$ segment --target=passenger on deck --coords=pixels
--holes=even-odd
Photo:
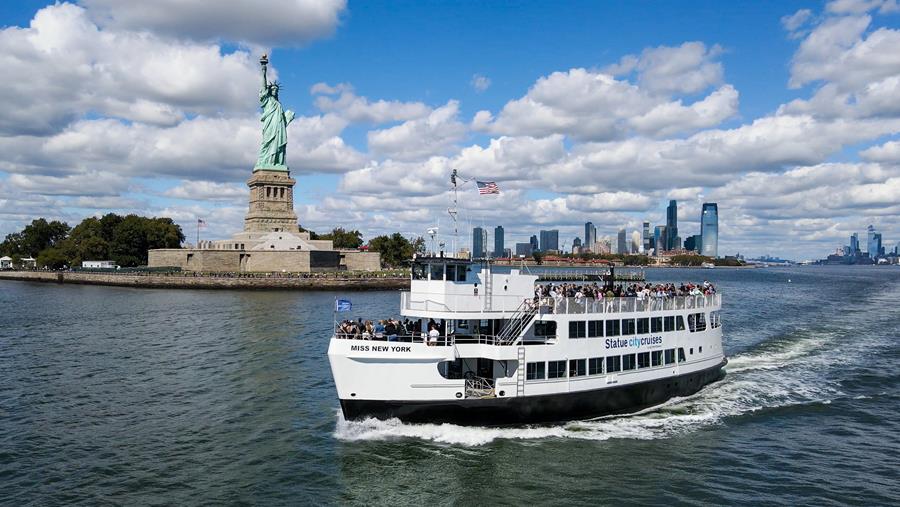
[[[432,325],[429,330],[428,335],[428,339],[427,346],[435,346],[437,345],[440,334],[436,326]]]

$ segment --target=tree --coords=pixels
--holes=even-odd
[[[146,265],[148,258],[148,250],[160,248],[178,248],[185,238],[180,227],[169,218],[148,218],[135,215],[127,215],[114,228],[110,245],[110,257],[120,266],[127,267]]]
[[[532,257],[536,264],[541,265],[543,262],[543,254],[540,252],[536,251],[532,253]]]
[[[334,249],[357,249],[363,244],[362,235],[358,230],[346,230],[340,227],[332,229],[332,232],[319,236],[319,239],[326,240],[332,240]]]
[[[371,239],[368,244],[371,251],[375,251],[380,253],[382,262],[387,266],[396,267],[411,259],[414,253],[420,253],[424,252],[425,243],[424,238],[419,237],[411,242],[399,233],[394,233],[389,236],[385,235],[379,236]]]
[[[39,267],[45,267],[51,269],[61,269],[70,266],[68,259],[64,253],[60,248],[52,247],[44,250],[40,253],[36,259],[36,262]]]
[[[6,255],[18,254],[24,256],[38,255],[43,250],[55,246],[66,238],[70,229],[66,223],[57,221],[48,222],[44,217],[35,220],[24,228],[22,232],[7,235],[4,242],[0,246],[0,252]]]

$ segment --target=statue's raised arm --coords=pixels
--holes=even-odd
[[[268,59],[266,54],[260,58],[263,85],[260,91],[260,103],[262,110],[261,120],[262,124],[262,140],[258,159],[253,171],[261,169],[287,171],[288,169],[286,163],[287,126],[293,118],[293,113],[284,111],[279,100],[279,91],[280,85],[276,82],[269,83],[267,79],[267,71]]]

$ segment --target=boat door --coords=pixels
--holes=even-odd
[[[477,358],[477,370],[476,375],[483,378],[489,380],[493,385],[494,375],[494,361],[490,359],[484,358]]]

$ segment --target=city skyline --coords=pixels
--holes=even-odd
[[[75,222],[110,212],[173,218],[188,233],[200,218],[207,224],[202,240],[222,239],[239,229],[246,211],[246,177],[258,142],[257,67],[262,52],[273,56],[271,72],[282,84],[282,102],[298,114],[290,128],[287,162],[298,182],[295,209],[302,227],[322,233],[337,227],[361,230],[366,239],[389,232],[422,237],[433,226],[448,245],[451,239],[449,173],[497,182],[502,194],[480,196],[469,181],[460,189],[460,232],[486,221],[504,224],[505,243],[514,246],[539,230],[558,229],[561,245],[583,236],[586,220],[606,235],[643,230],[643,222],[666,225],[666,202],[677,199],[680,218],[669,235],[674,242],[700,229],[701,202],[718,202],[719,255],[778,255],[795,259],[820,258],[872,223],[885,239],[900,237],[900,114],[898,97],[900,18],[895,2],[802,2],[784,5],[707,2],[616,6],[579,2],[561,4],[413,3],[398,6],[338,0],[291,4],[278,19],[242,0],[218,5],[215,20],[199,9],[165,9],[164,4],[85,0],[77,3],[7,2],[0,6],[7,71],[17,77],[0,83],[0,102],[7,113],[0,123],[0,236],[15,232],[37,217]]]

